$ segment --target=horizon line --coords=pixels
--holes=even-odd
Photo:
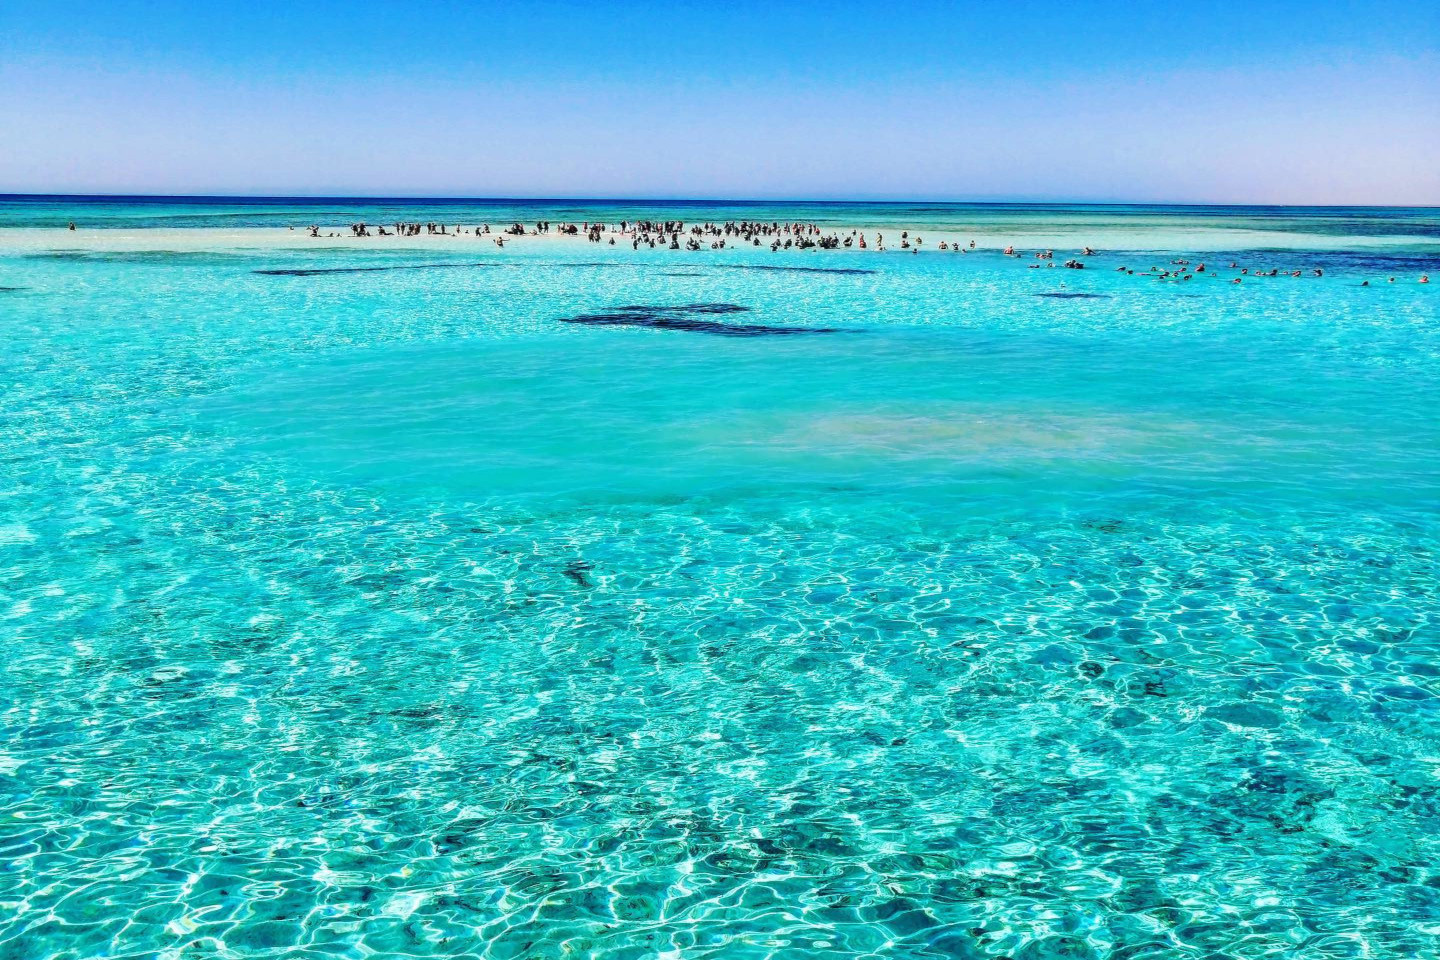
[[[543,197],[435,195],[254,194],[64,193],[16,193],[2,192],[0,201],[94,200],[170,201],[199,203],[221,201],[381,202],[482,203],[569,203],[751,205],[840,205],[1015,206],[1170,207],[1221,208],[1440,210],[1440,204],[1414,204],[1307,203],[1303,204],[1201,201],[1052,200],[864,199],[665,197]]]

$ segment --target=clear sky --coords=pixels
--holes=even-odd
[[[1287,203],[1440,204],[1440,0],[1203,3],[789,2],[467,2],[120,0],[0,0],[0,192],[918,199],[1047,199]]]

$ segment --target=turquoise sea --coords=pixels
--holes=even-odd
[[[1440,210],[961,205],[0,199],[0,958],[819,958],[1408,958],[1440,956]],[[457,224],[636,219],[801,221],[925,235],[924,252],[636,249],[566,240],[309,240],[301,226],[432,219]],[[934,249],[944,236],[977,239],[965,255]]]

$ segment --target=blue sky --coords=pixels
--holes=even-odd
[[[915,199],[1047,199],[1223,202],[1440,204],[1440,2],[1062,3],[781,3],[366,2],[15,2],[0,3],[0,192],[34,192]]]

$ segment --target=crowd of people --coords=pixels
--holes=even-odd
[[[493,234],[489,223],[470,227],[434,222],[398,222],[388,225],[350,224],[351,237],[411,237],[420,235],[487,238],[502,248],[509,238],[557,235],[577,238],[583,234],[587,242],[612,246],[628,244],[632,249],[715,250],[748,246],[780,250],[890,250],[883,232],[876,231],[870,240],[860,229],[838,230],[807,222],[766,222],[750,220],[692,223],[676,220],[623,220],[618,223],[538,221],[530,225],[514,222]],[[1123,265],[1116,268],[1117,272],[1183,282],[1201,274],[1217,275],[1202,262],[1192,267],[1188,260],[1175,260],[1166,265],[1138,271]],[[1303,277],[1305,269],[1253,269],[1231,262],[1228,269],[1238,272],[1230,281],[1239,284],[1246,277]],[[901,229],[897,249],[915,254],[924,247],[924,238]],[[938,251],[966,254],[979,249],[974,239],[964,243],[958,240],[940,240]],[[1032,269],[1055,266],[1053,249],[1030,253]],[[1077,256],[1062,261],[1063,268],[1084,269],[1087,264]],[[1011,244],[1001,250],[1006,257],[1026,257]],[[318,224],[308,227],[310,237],[322,237]],[[1079,256],[1096,256],[1096,250],[1084,245]],[[1308,273],[1315,278],[1325,275],[1322,268],[1312,268]],[[1429,283],[1429,275],[1421,274],[1419,283]]]
[[[624,220],[615,225],[598,222],[583,223],[540,221],[530,225],[514,222],[494,235],[488,223],[472,227],[432,222],[420,223],[398,222],[388,225],[373,225],[363,222],[349,224],[350,237],[438,235],[488,237],[501,247],[508,237],[558,235],[575,237],[583,234],[588,242],[612,245],[628,243],[634,249],[722,249],[743,245],[779,250],[834,249],[888,250],[883,232],[876,232],[871,242],[861,230],[826,230],[816,223],[794,222],[729,221],[689,224],[679,220]],[[923,238],[901,230],[898,248],[917,254],[923,246]],[[973,239],[968,246],[942,241],[938,249],[964,253],[977,248]],[[307,227],[310,237],[321,238],[319,224]],[[338,237],[334,231],[324,236]]]

